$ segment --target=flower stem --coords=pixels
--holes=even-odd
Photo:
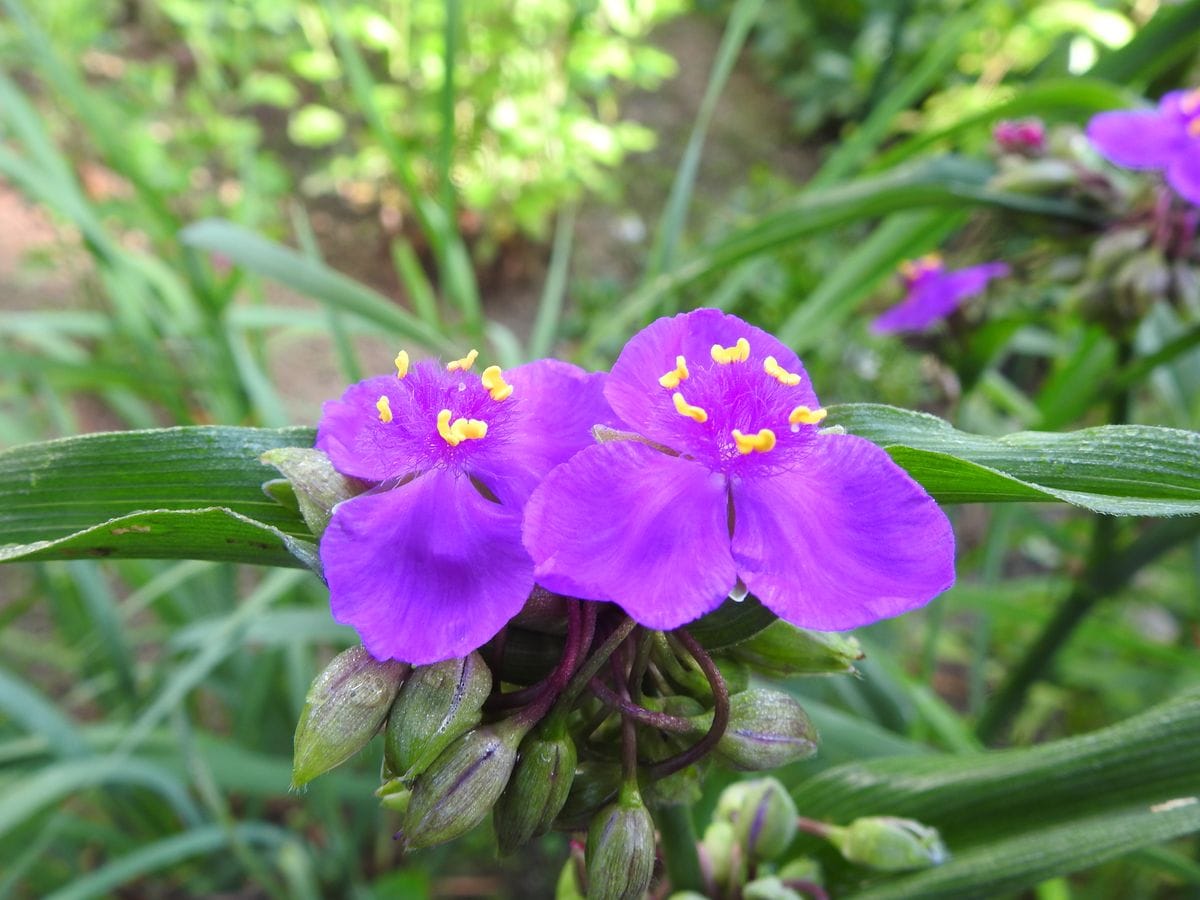
[[[662,855],[672,892],[692,891],[704,894],[705,886],[697,846],[697,841],[689,804],[673,804],[656,808],[654,818],[660,834]]]
[[[638,624],[632,619],[625,616],[597,649],[575,672],[560,694],[553,713],[565,715],[579,695],[615,651],[624,641]]]
[[[685,733],[691,730],[691,724],[684,718],[647,709],[619,695],[597,678],[592,678],[587,689],[607,706],[623,715],[632,719],[641,724],[671,733]]]
[[[730,711],[730,702],[728,688],[716,664],[703,648],[686,630],[681,628],[675,631],[673,635],[698,664],[709,682],[713,695],[714,706],[712,723],[708,731],[699,741],[680,753],[652,765],[647,770],[650,778],[654,780],[662,779],[696,762],[713,749],[723,735],[728,724]]]

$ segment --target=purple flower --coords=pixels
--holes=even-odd
[[[954,538],[948,520],[927,494],[877,446],[857,436],[821,432],[817,426],[825,417],[798,357],[771,335],[712,308],[655,321],[626,344],[603,390],[613,411],[638,437],[590,446],[553,471],[534,493],[526,509],[525,542],[536,564],[535,577],[547,589],[582,598],[614,601],[641,624],[658,629],[676,628],[715,609],[740,582],[781,618],[800,626],[824,630],[850,629],[918,607],[953,584]]]
[[[1098,114],[1091,119],[1087,127],[1087,135],[1099,152],[1112,163],[1127,168],[1165,171],[1166,180],[1179,195],[1191,203],[1200,205],[1200,88],[1189,91],[1176,91],[1163,95],[1156,111],[1117,111]]]
[[[952,271],[946,271],[939,255],[931,254],[917,260],[903,263],[900,270],[908,292],[903,301],[875,319],[870,329],[877,333],[915,332],[924,330],[953,313],[964,300],[982,292],[991,279],[1006,276],[1010,270],[1007,264],[998,261]]]
[[[337,506],[319,547],[335,620],[354,627],[373,657],[423,664],[464,656],[490,639],[523,606],[533,587],[533,564],[521,542],[521,512],[532,490],[550,469],[592,441],[591,425],[611,419],[601,393],[603,377],[557,361],[539,361],[502,373],[495,365],[478,374],[472,371],[476,352],[443,368],[431,360],[410,366],[405,352],[397,357],[397,375],[370,378],[349,387],[340,400],[325,403],[316,443],[340,473],[373,483],[374,488]]]
[[[1030,156],[1040,155],[1045,148],[1045,127],[1041,120],[1035,118],[1022,120],[1003,120],[997,123],[993,130],[993,138],[998,147],[1004,152]]]

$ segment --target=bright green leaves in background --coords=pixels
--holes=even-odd
[[[310,447],[314,438],[311,428],[267,429],[226,427],[193,427],[82,436],[16,448],[0,454],[0,560],[100,558],[190,558],[294,566],[293,552],[307,560],[311,536],[294,506],[275,502],[261,488],[275,473],[258,460],[262,452],[281,447]],[[1154,516],[1200,514],[1200,435],[1182,430],[1145,426],[1105,426],[1066,434],[1029,432],[996,438],[963,433],[934,416],[869,403],[830,407],[830,423],[879,443],[941,502],[1060,501],[1108,514]]]

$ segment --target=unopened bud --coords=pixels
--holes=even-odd
[[[561,596],[549,592],[536,584],[525,604],[517,615],[510,620],[510,624],[527,630],[544,634],[563,635],[566,630],[567,615],[566,610],[566,600]]]
[[[374,793],[379,799],[382,807],[402,814],[407,810],[412,794],[411,789],[407,783],[400,779],[390,779],[382,784]]]
[[[798,702],[785,693],[766,689],[750,689],[730,698],[730,716],[728,726],[716,746],[715,753],[719,759],[736,769],[747,771],[769,770],[813,755],[817,749],[817,734],[815,728]],[[712,713],[690,719],[696,734],[702,734],[711,723]]]
[[[737,847],[735,827],[729,822],[722,820],[714,820],[706,827],[700,846],[700,854],[701,864],[709,881],[717,885],[725,885],[730,883],[730,878],[737,861],[736,855]]]
[[[428,769],[418,777],[397,838],[406,850],[417,849],[451,841],[471,830],[483,820],[496,802],[508,781],[515,762],[522,731],[502,723],[495,726],[484,726],[462,735],[443,751]]]
[[[337,655],[309,687],[295,732],[292,786],[297,788],[346,761],[363,749],[379,729],[390,709],[409,667],[405,663],[377,660],[359,645]]]
[[[797,809],[792,799],[780,782],[773,778],[762,778],[752,782],[743,797],[736,821],[736,833],[738,841],[745,850],[749,859],[756,862],[771,860],[785,852],[795,836],[797,829]]]
[[[745,900],[806,900],[806,896],[791,888],[779,876],[768,876],[755,879],[748,883],[742,888],[741,897]]]
[[[819,863],[812,857],[802,856],[790,860],[777,870],[777,874],[786,881],[803,881],[820,884],[823,879],[823,874]]]
[[[618,764],[600,760],[587,760],[578,766],[565,804],[558,816],[556,826],[566,830],[581,830],[585,828],[599,809],[609,803],[618,792],[621,781],[621,770]]]
[[[735,781],[723,789],[718,798],[714,813],[714,820],[720,820],[732,823],[736,821],[743,802],[753,782],[747,781]]]
[[[480,654],[473,652],[466,657],[414,668],[399,695],[388,719],[385,742],[385,761],[390,771],[404,778],[412,779],[426,769],[450,743],[476,726],[482,718],[482,706],[490,692],[492,684],[491,673]]]
[[[520,746],[514,771],[493,812],[496,835],[501,853],[507,855],[526,843],[533,837],[548,831],[566,802],[576,772],[577,754],[574,742],[567,733],[551,738],[539,730],[527,736]]]
[[[863,658],[864,654],[859,643],[854,637],[836,633],[819,632],[802,629],[782,620],[777,620],[754,636],[732,648],[729,653],[758,672],[776,676],[849,673],[855,671],[853,663]]]
[[[903,871],[931,867],[943,863],[949,856],[937,830],[911,819],[882,816],[859,818],[843,828],[831,826],[826,837],[846,859],[854,863],[882,871]]]
[[[1044,151],[1046,140],[1045,125],[1037,118],[1021,120],[1003,120],[997,123],[993,130],[993,138],[1000,150],[1007,153],[1016,153],[1024,155],[1037,155]]]
[[[655,832],[653,820],[634,787],[627,785],[622,788],[620,798],[597,815],[589,828],[586,851],[587,893],[589,900],[639,900],[650,885],[655,863]]]
[[[362,482],[342,475],[335,470],[328,457],[321,451],[309,448],[286,447],[269,450],[260,456],[260,460],[280,471],[291,485],[302,517],[314,536],[319,538],[327,527],[335,505],[362,492],[367,487]]]

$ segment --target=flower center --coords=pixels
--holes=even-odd
[[[451,422],[452,412],[448,409],[442,409],[437,415],[437,426],[438,434],[452,447],[456,446],[463,441],[481,439],[487,435],[487,423],[481,420],[473,419],[459,418]]]
[[[900,273],[907,287],[911,287],[923,278],[942,271],[944,267],[943,261],[939,253],[931,253],[914,260],[905,260],[899,267]]]
[[[713,344],[709,353],[716,367],[702,364],[694,374],[683,355],[675,356],[675,367],[658,378],[659,385],[670,392],[675,412],[699,425],[710,423],[710,410],[717,418],[704,430],[708,440],[714,440],[717,457],[727,461],[754,454],[764,454],[776,449],[782,429],[798,434],[803,426],[816,426],[827,416],[825,409],[787,403],[788,390],[801,384],[802,374],[786,370],[773,355],[763,359],[762,375],[754,375],[752,370],[737,373],[735,364],[747,361],[752,353],[749,341],[743,337],[730,346]],[[940,262],[927,258],[917,262],[930,270],[940,266]],[[700,404],[690,402],[679,388],[684,380],[689,382],[688,394]],[[764,376],[771,381],[757,382]],[[731,428],[735,423],[743,427]]]

